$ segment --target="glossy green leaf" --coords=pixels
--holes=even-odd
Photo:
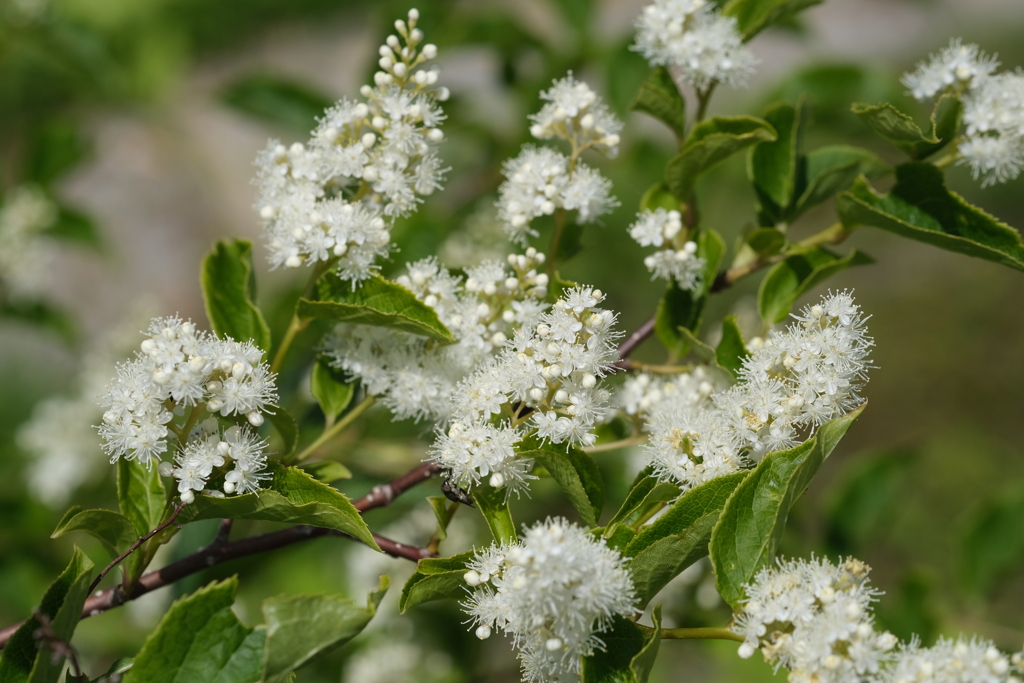
[[[694,127],[682,150],[668,162],[665,171],[665,182],[673,194],[682,202],[687,202],[691,192],[699,176],[713,166],[736,153],[762,142],[775,140],[777,135],[773,127],[766,121],[752,117],[718,117],[706,120]]]
[[[862,252],[853,249],[846,257],[839,257],[824,248],[815,248],[788,257],[771,268],[762,281],[758,293],[758,309],[765,323],[769,325],[775,324],[785,319],[789,314],[797,299],[813,287],[846,268],[874,263],[873,259]]]
[[[581,678],[582,683],[646,683],[656,657],[661,638],[660,634],[661,608],[656,608],[652,615],[654,626],[654,633],[646,634],[634,622],[617,615],[613,618],[611,628],[599,635],[606,647],[596,652],[592,656],[583,658]]]
[[[813,476],[863,410],[863,406],[821,426],[814,437],[793,448],[768,454],[740,484],[728,499],[712,532],[709,548],[719,593],[734,609],[738,609],[744,594],[743,586],[750,581],[759,569],[773,561],[792,506],[807,487]]]
[[[806,183],[791,213],[795,217],[847,189],[861,175],[872,177],[878,175],[888,168],[883,161],[870,151],[861,148],[838,145],[819,148],[807,154],[804,160],[804,168]]]
[[[836,206],[844,226],[870,225],[951,251],[999,263],[1018,270],[1024,270],[1024,245],[1018,232],[946,188],[941,170],[926,163],[907,163],[896,168],[897,184],[889,194],[878,194],[862,179],[858,180],[850,191],[840,196]]]
[[[681,533],[667,536],[655,542],[635,555],[629,564],[629,568],[637,598],[637,604],[643,607],[670,581],[701,558],[707,555],[708,542],[713,528],[719,517],[719,511],[714,511],[698,519]]]
[[[685,101],[679,91],[668,69],[663,66],[656,66],[650,73],[648,77],[641,86],[630,108],[634,110],[644,112],[661,121],[671,129],[681,141],[684,137],[686,128]]]
[[[252,244],[244,240],[221,240],[216,243],[213,249],[203,260],[201,278],[205,308],[213,330],[222,338],[227,337],[243,343],[250,340],[263,351],[269,350],[271,343],[270,330],[260,310],[255,304],[256,284],[252,263]]]
[[[647,189],[641,198],[640,205],[640,211],[649,210],[653,211],[659,208],[670,210],[677,210],[681,211],[684,208],[664,183],[656,183]]]
[[[266,634],[263,628],[250,628],[241,623],[231,609],[237,588],[237,578],[233,577],[220,583],[214,582],[176,601],[172,605],[143,645],[131,668],[124,676],[123,683],[182,683],[186,681],[202,681],[206,683],[256,683],[262,679]]]
[[[930,129],[926,134],[910,116],[900,111],[891,104],[871,105],[856,102],[851,109],[873,131],[915,159],[922,159],[938,151],[952,140],[959,128],[962,116],[962,106],[957,98],[945,94],[936,104],[931,116]]]
[[[767,27],[790,18],[800,11],[821,3],[824,0],[730,0],[722,8],[723,15],[737,18],[737,26],[745,41],[750,39],[759,32]]]
[[[582,236],[585,228],[582,224],[574,222],[567,222],[564,226],[557,247],[555,254],[555,261],[558,265],[564,263],[580,253],[584,248],[582,241]]]
[[[299,465],[300,469],[307,473],[315,479],[325,484],[329,484],[335,481],[348,479],[352,478],[352,472],[346,467],[340,463],[335,461],[320,461],[311,463],[306,462]]]
[[[304,524],[336,530],[354,537],[376,550],[380,550],[362,517],[347,497],[332,487],[318,481],[305,472],[295,467],[285,467],[274,461],[268,461],[268,471],[273,480],[264,483],[265,488],[257,492],[220,498],[204,495],[197,495],[194,502],[185,507],[178,519],[183,523],[203,519],[252,519],[293,524]]]
[[[723,320],[722,337],[715,352],[717,364],[730,372],[734,377],[738,377],[744,361],[750,355],[745,345],[742,334],[738,325],[738,318],[734,315],[730,315]]]
[[[630,527],[635,527],[645,519],[656,509],[660,509],[661,504],[671,501],[678,497],[680,493],[679,487],[674,483],[660,481],[656,476],[647,475],[634,484],[620,508],[606,525],[609,530],[616,524],[621,524]]]
[[[396,283],[374,276],[364,281],[354,291],[350,283],[343,281],[334,273],[328,272],[317,282],[318,300],[314,301],[303,299],[299,301],[298,312],[300,316],[319,318],[331,321],[385,327],[427,337],[445,343],[455,342],[452,334],[441,322],[434,310],[418,300],[409,290]]]
[[[448,558],[428,558],[418,561],[417,572],[408,580],[403,588],[399,606],[402,614],[413,607],[426,602],[444,599],[463,599],[466,595],[467,585],[465,581],[466,565],[475,556],[473,550]]]
[[[139,534],[135,527],[128,518],[114,511],[103,509],[82,510],[79,505],[68,510],[52,533],[50,538],[56,538],[73,531],[82,531],[98,539],[113,559],[117,557],[137,541]]]
[[[595,526],[602,510],[604,501],[604,486],[599,469],[593,459],[587,454],[571,446],[564,451],[557,447],[542,445],[538,439],[531,439],[521,445],[519,455],[525,458],[532,458],[536,464],[544,468],[560,486],[568,499],[578,511],[583,522],[588,527]]]
[[[453,517],[458,504],[450,502],[445,496],[429,496],[427,500],[433,511],[437,520],[437,532],[438,539],[444,541],[447,537],[447,528]]]
[[[332,425],[351,402],[355,392],[355,382],[346,381],[344,374],[340,369],[332,368],[324,358],[317,360],[314,364],[311,376],[311,392],[319,404],[324,415],[328,426]]]
[[[70,642],[81,615],[91,581],[95,573],[93,564],[85,554],[76,547],[72,559],[67,567],[49,587],[43,597],[39,607],[40,612],[49,618],[52,631],[57,638],[65,642]],[[42,625],[34,616],[30,616],[13,634],[0,654],[0,680],[4,683],[56,683],[63,668],[65,658],[53,656],[52,650],[38,648],[34,633]]]
[[[124,657],[116,660],[108,667],[107,671],[96,678],[91,680],[89,683],[110,683],[121,680],[114,675],[123,675],[133,666],[134,658],[128,657]],[[65,683],[80,683],[80,679],[75,679],[69,667],[65,677]]]
[[[130,461],[120,457],[117,463],[117,481],[118,497],[121,514],[133,523],[138,536],[143,536],[158,526],[164,519],[164,515],[169,512],[166,492],[162,480],[154,463],[149,469],[134,460]],[[125,560],[125,570],[131,578],[139,576],[151,560],[160,544],[168,539],[162,534],[145,544]]]
[[[806,121],[806,107],[801,104],[798,108],[785,103],[778,103],[765,112],[764,119],[777,131],[777,139],[753,147],[748,158],[748,174],[758,190],[769,198],[776,206],[785,207],[792,202],[796,186],[798,157],[802,141],[802,130]]]
[[[265,600],[262,607],[266,625],[266,666],[263,678],[270,679],[286,674],[322,657],[354,638],[368,625],[390,585],[388,575],[382,575],[378,589],[370,593],[366,606],[361,606],[344,597],[335,595],[297,596],[282,596]]]
[[[486,484],[482,484],[473,488],[472,493],[477,507],[483,516],[496,542],[515,542],[517,538],[516,528],[511,516],[507,498],[508,492],[506,488],[496,489]]]
[[[684,356],[691,346],[690,336],[682,333],[679,328],[684,328],[695,335],[698,333],[707,299],[707,292],[713,282],[725,248],[722,238],[713,230],[703,230],[697,238],[698,249],[697,255],[706,260],[706,267],[704,275],[697,291],[681,290],[673,279],[659,303],[655,315],[655,334],[665,347],[680,357]]]
[[[290,413],[283,408],[280,406],[273,408],[273,413],[266,413],[266,419],[270,422],[281,437],[283,446],[282,450],[277,454],[279,458],[286,460],[291,457],[297,449],[299,438],[299,428],[297,423]]]
[[[306,85],[279,77],[265,74],[250,74],[232,83],[221,94],[223,101],[234,109],[256,118],[281,127],[299,135],[308,134],[316,125],[316,119],[323,116],[325,110],[333,104],[333,100]]]

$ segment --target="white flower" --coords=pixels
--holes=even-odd
[[[444,138],[438,127],[445,117],[437,103],[447,98],[447,89],[434,89],[439,71],[419,68],[437,55],[435,45],[421,45],[423,37],[411,12],[408,21],[395,24],[402,39],[392,34],[380,51],[380,71],[375,74],[375,87],[362,86],[363,103],[343,99],[325,112],[307,144],[296,143],[288,147],[272,139],[256,159],[259,196],[255,206],[264,222],[272,266],[294,268],[318,262],[337,262],[339,276],[355,283],[372,275],[377,257],[387,256],[390,250],[390,223],[397,217],[411,213],[423,197],[440,188],[444,170],[433,148]]]
[[[731,85],[744,85],[759,61],[743,44],[735,18],[723,16],[703,0],[657,0],[646,7],[636,21],[637,35],[633,49],[640,52],[653,65],[661,65],[674,68],[683,79],[691,83],[699,90],[705,90],[713,81]]]
[[[575,79],[571,72],[565,78],[555,81],[553,87],[541,93],[540,97],[547,102],[538,113],[529,116],[533,124],[529,131],[535,138],[542,139],[560,137],[568,141],[576,154],[589,147],[614,158],[618,152],[619,134],[622,124],[586,83]]]
[[[5,295],[17,300],[38,296],[47,280],[53,249],[51,241],[42,233],[56,221],[58,213],[57,207],[35,186],[25,185],[11,189],[5,194],[3,203],[0,207],[0,283]]]
[[[975,78],[973,86],[964,97],[964,118],[966,137],[959,145],[960,163],[969,165],[975,179],[983,178],[983,186],[1015,179],[1024,165],[1024,73],[1003,73],[997,75]]]
[[[451,477],[459,486],[468,490],[479,483],[482,477],[487,478],[489,484],[495,488],[507,487],[508,491],[517,493],[525,488],[532,464],[532,459],[518,457],[514,446],[521,440],[521,433],[503,424],[497,427],[481,422],[465,424],[454,422],[446,433],[440,433],[430,451],[432,460],[449,472]]]
[[[677,250],[669,249],[660,250],[644,258],[644,264],[652,274],[652,279],[659,278],[669,280],[675,280],[679,288],[683,290],[695,290],[701,282],[706,265],[705,259],[696,256],[697,246],[695,242],[689,241],[684,244],[682,249]]]
[[[975,636],[969,639],[961,636],[954,640],[943,637],[931,648],[922,648],[916,641],[904,647],[897,653],[896,663],[887,679],[893,683],[1011,683],[1018,680],[1021,672],[1019,654],[1013,663],[995,647],[992,642]]]
[[[487,638],[494,629],[510,635],[522,661],[524,679],[528,681],[578,681],[582,657],[604,648],[598,634],[609,626],[613,615],[627,616],[634,613],[634,590],[622,557],[583,529],[560,518],[550,519],[525,530],[524,539],[519,543],[495,546],[481,550],[469,564],[466,580],[473,590],[464,607],[473,619],[478,637]]]
[[[779,561],[776,566],[763,567],[745,589],[747,596],[740,613],[735,619],[734,630],[746,639],[740,650],[741,657],[749,657],[759,647],[768,662],[790,669],[790,681],[817,681],[821,683],[848,683],[877,681],[884,666],[892,660],[892,651],[898,640],[891,634],[874,630],[871,606],[877,593],[867,582],[868,566],[850,557],[838,567],[823,559]]]
[[[921,62],[914,71],[904,74],[902,81],[911,95],[920,101],[930,99],[948,88],[961,86],[970,87],[978,81],[994,72],[999,65],[996,57],[987,55],[975,44],[963,45],[960,38],[950,39],[950,44],[939,52],[931,55],[928,61]]]
[[[658,208],[654,210],[645,210],[637,215],[637,219],[628,229],[630,236],[642,246],[649,246],[662,247],[665,243],[670,243],[673,239],[682,229],[682,218],[679,211]]]

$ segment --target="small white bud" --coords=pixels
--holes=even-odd
[[[224,492],[228,494],[232,494],[236,491],[236,486],[234,482],[230,481],[225,481],[223,488]]]
[[[548,651],[553,652],[561,649],[563,645],[563,641],[559,638],[555,637],[555,638],[548,639],[545,643],[545,647]]]
[[[163,477],[169,477],[173,476],[173,471],[174,469],[172,463],[166,461],[162,461],[158,466],[158,473]]]
[[[430,60],[435,59],[437,55],[437,49],[436,45],[432,44],[427,44],[422,47],[421,53],[425,59]]]
[[[501,488],[505,483],[505,478],[502,474],[498,473],[493,473],[489,479],[489,484],[494,488]]]
[[[395,63],[392,70],[395,76],[401,78],[405,76],[407,72],[407,65],[402,62]]]
[[[182,503],[186,504],[190,504],[194,501],[195,497],[193,492],[190,488],[180,493],[180,498]]]
[[[476,629],[475,634],[479,639],[484,640],[490,637],[491,633],[491,629],[486,625],[481,625]]]
[[[592,388],[595,386],[597,381],[595,375],[589,373],[584,375],[582,379],[581,383],[584,388]]]
[[[467,584],[474,587],[481,583],[481,578],[478,572],[471,570],[464,573],[464,579]]]
[[[739,657],[743,659],[747,659],[751,657],[754,653],[755,649],[750,643],[744,642],[739,648],[738,653]]]
[[[444,134],[440,129],[436,128],[431,128],[427,133],[427,138],[432,142],[436,143],[441,142],[444,138]]]
[[[260,413],[256,411],[250,411],[246,416],[249,423],[254,427],[260,427],[264,422],[264,416]]]

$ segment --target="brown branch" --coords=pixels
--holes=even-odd
[[[185,506],[185,503],[178,503],[174,506],[174,510],[170,517],[144,536],[140,536],[132,545],[103,569],[91,583],[88,592],[92,593],[97,587],[102,580],[110,571],[147,541],[154,536],[173,524]]]
[[[228,542],[232,520],[222,520],[217,535],[210,544],[194,553],[155,571],[142,575],[127,595],[120,585],[94,594],[85,601],[82,618],[96,615],[220,563],[269,551],[307,540],[326,536],[353,537],[334,530],[306,525],[298,525],[277,531]],[[360,513],[388,505],[407,490],[437,474],[440,468],[435,463],[424,463],[405,474],[385,484],[374,487],[367,495],[353,501],[354,506]],[[428,549],[411,546],[374,534],[374,539],[384,552],[394,557],[415,561],[434,556]],[[11,636],[25,622],[20,622],[0,630],[0,648],[6,645]],[[160,526],[164,528],[173,521],[173,517]]]
[[[645,340],[653,333],[656,321],[654,315],[639,328],[628,337],[618,348],[618,353],[621,363],[626,360],[631,353]]]

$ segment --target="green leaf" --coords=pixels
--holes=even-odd
[[[560,486],[567,497],[580,514],[581,519],[587,527],[595,526],[602,510],[604,501],[604,487],[600,472],[596,464],[589,455],[571,446],[564,452],[551,447],[545,447],[538,439],[532,438],[521,444],[520,456],[533,459],[536,464],[544,468]]]
[[[283,408],[279,406],[273,409],[273,413],[265,413],[267,418],[281,437],[282,438],[283,448],[278,457],[286,460],[292,456],[297,448],[299,440],[299,428],[297,423],[290,413]]]
[[[668,69],[662,65],[654,68],[641,86],[630,108],[634,110],[644,112],[665,123],[676,135],[681,141],[684,137],[686,128],[685,101],[679,91]]]
[[[819,148],[807,154],[804,160],[804,168],[807,181],[790,215],[792,219],[849,187],[861,174],[872,178],[888,168],[876,155],[865,149],[839,145]]]
[[[325,484],[329,484],[335,481],[353,478],[350,470],[342,464],[335,461],[320,461],[311,463],[303,463],[299,465],[300,469],[307,473],[315,479]]]
[[[251,340],[262,350],[266,351],[270,348],[271,336],[269,328],[260,310],[255,304],[256,284],[252,263],[252,244],[244,240],[221,240],[216,243],[213,250],[203,259],[201,281],[206,311],[213,330],[221,337],[228,337],[240,342]]]
[[[265,600],[262,607],[266,623],[266,666],[263,678],[270,679],[286,674],[322,657],[355,637],[369,624],[390,584],[388,575],[381,575],[379,588],[370,594],[366,607],[357,605],[348,599],[338,595],[296,596],[282,596]]]
[[[318,280],[318,301],[300,299],[297,311],[301,317],[312,317],[335,321],[384,327],[427,337],[445,343],[451,343],[455,340],[451,333],[441,322],[434,310],[418,300],[408,289],[376,275],[366,280],[355,290],[331,271]]]
[[[718,590],[723,599],[737,610],[744,595],[743,586],[751,580],[758,570],[774,559],[790,510],[819,468],[864,409],[863,405],[850,413],[822,425],[813,438],[791,449],[768,454],[734,491],[727,501],[713,530],[709,547]]]
[[[495,541],[500,542],[515,542],[517,538],[516,528],[511,516],[507,498],[508,490],[504,488],[498,490],[484,483],[473,489],[472,494],[477,507],[485,519]]]
[[[629,567],[639,606],[643,607],[670,581],[688,567],[707,554],[708,540],[719,517],[719,512],[715,511],[701,517],[681,533],[668,536],[655,542],[641,551],[631,560]]]
[[[173,603],[156,628],[149,636],[123,679],[123,683],[182,683],[186,681],[202,681],[206,683],[255,683],[262,680],[266,633],[263,628],[250,628],[241,623],[231,609],[237,588],[237,578],[233,577],[220,583],[214,582]]]
[[[80,163],[89,153],[89,143],[82,137],[73,123],[63,120],[53,120],[45,123],[36,129],[27,152],[27,167],[24,174],[25,180],[44,186],[49,185]]]
[[[325,110],[333,104],[332,99],[303,84],[275,76],[264,74],[250,74],[234,82],[222,91],[221,96],[224,102],[233,108],[256,118],[281,127],[299,135],[305,135],[315,127],[317,118],[323,116]]]
[[[756,188],[779,207],[787,207],[792,202],[796,186],[797,177],[798,157],[802,141],[802,131],[807,118],[805,105],[801,102],[799,108],[783,103],[776,104],[766,111],[764,118],[777,132],[777,138],[773,141],[762,143],[752,148],[748,158],[748,173]]]
[[[686,202],[699,176],[708,169],[732,155],[755,144],[776,139],[777,135],[773,127],[766,121],[752,117],[718,117],[706,120],[694,128],[681,151],[668,162],[665,171],[665,182],[673,194],[682,202]]]
[[[380,550],[365,522],[348,498],[335,489],[312,478],[309,474],[295,467],[286,467],[274,461],[268,461],[268,471],[273,476],[270,485],[257,492],[220,498],[197,494],[194,502],[185,507],[179,517],[181,523],[205,519],[251,519],[296,524],[304,524],[336,530],[354,537],[376,550]]]
[[[73,531],[83,531],[98,539],[111,556],[113,560],[138,540],[139,534],[135,527],[128,518],[114,511],[102,509],[83,510],[78,505],[68,510],[52,533],[50,538],[56,538]]]
[[[118,498],[121,514],[135,526],[136,536],[143,536],[156,527],[163,521],[168,508],[166,492],[161,478],[155,465],[148,468],[135,461],[119,458],[117,465],[117,480]],[[139,576],[152,559],[162,540],[166,540],[162,534],[145,544],[125,560],[125,570],[128,576],[133,579]]]
[[[654,210],[658,208],[663,208],[667,210],[683,210],[680,203],[664,183],[656,183],[646,190],[640,201],[640,210]]]
[[[893,519],[905,502],[906,487],[915,465],[916,455],[913,451],[896,450],[867,458],[858,458],[853,472],[844,475],[829,487],[835,494],[828,508],[826,519],[829,555],[861,555],[866,548],[870,548],[891,530]]]
[[[735,315],[730,315],[723,320],[722,337],[715,352],[716,360],[718,365],[728,370],[734,377],[738,377],[744,361],[750,354],[746,347]]]
[[[355,383],[346,381],[342,371],[331,367],[325,359],[321,358],[314,364],[311,376],[311,392],[324,413],[327,426],[331,426],[351,402],[355,391]]]
[[[91,680],[90,683],[111,683],[112,677],[119,674],[123,675],[133,666],[134,658],[128,657],[116,659],[105,672],[96,678]],[[65,683],[80,683],[80,679],[76,679],[72,674],[70,667],[66,673]],[[117,682],[121,678],[113,678]]]
[[[572,222],[567,222],[564,226],[555,253],[555,262],[561,264],[567,261],[579,253],[583,250],[582,238],[584,227],[580,223]]]
[[[722,7],[722,15],[736,17],[738,29],[746,42],[763,29],[788,19],[797,13],[809,7],[819,4],[824,0],[731,0]]]
[[[850,109],[873,131],[899,148],[914,159],[922,159],[938,151],[952,140],[960,126],[962,115],[962,106],[956,97],[946,94],[938,100],[932,113],[930,130],[926,135],[912,118],[889,103],[874,106],[861,103],[854,103]]]
[[[972,511],[960,535],[961,575],[966,586],[973,594],[988,595],[1004,577],[1019,575],[1019,569],[1024,559],[1024,491],[1016,491],[982,503]]]
[[[655,319],[655,334],[666,348],[679,357],[685,356],[691,345],[691,337],[681,332],[679,328],[684,328],[695,335],[698,333],[707,299],[706,294],[714,280],[725,247],[722,239],[714,230],[703,230],[697,238],[698,249],[697,255],[705,259],[707,266],[698,291],[680,290],[675,281],[671,281],[656,310]]]
[[[48,236],[63,241],[97,249],[103,247],[103,239],[94,221],[87,215],[66,207],[60,207],[56,221],[42,233]]]
[[[467,585],[464,578],[467,564],[475,556],[475,551],[468,551],[449,558],[424,558],[417,563],[417,572],[408,580],[403,588],[399,604],[400,611],[404,613],[413,607],[426,602],[444,599],[460,599],[465,597]]]
[[[601,639],[605,645],[605,649],[583,659],[581,683],[646,683],[656,657],[661,638],[661,612],[659,607],[652,612],[654,627],[653,633],[646,634],[633,622],[623,617],[616,615],[609,630],[600,634]]]
[[[431,496],[426,498],[434,513],[438,523],[437,530],[438,539],[442,541],[447,538],[446,530],[452,519],[457,506],[450,501],[444,496]]]
[[[94,565],[84,553],[76,547],[72,559],[67,567],[48,588],[41,601],[39,611],[49,618],[52,631],[57,638],[69,643],[80,619],[94,571]],[[56,683],[64,665],[63,657],[54,657],[50,649],[39,649],[34,633],[42,625],[34,616],[30,616],[14,633],[0,654],[0,680],[4,683]]]
[[[661,481],[655,476],[649,475],[642,478],[633,485],[622,505],[606,526],[609,532],[616,523],[635,528],[656,509],[660,509],[660,505],[677,498],[681,491],[675,483]]]
[[[1024,246],[1018,232],[945,188],[942,172],[933,165],[925,163],[909,163],[896,167],[897,184],[889,194],[879,195],[862,179],[858,180],[850,191],[839,196],[837,209],[844,226],[870,225],[951,251],[999,263],[1018,270],[1024,270]]]
[[[846,256],[841,258],[823,248],[815,248],[788,257],[771,268],[762,281],[758,293],[758,309],[767,325],[772,325],[786,319],[797,299],[812,288],[838,272],[853,266],[870,264],[875,261],[865,254],[854,249]]]

